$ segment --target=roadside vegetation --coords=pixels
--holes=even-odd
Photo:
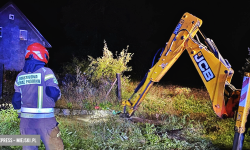
[[[217,117],[212,108],[212,105],[207,91],[203,88],[199,89],[170,85],[155,84],[150,90],[134,115],[144,119],[160,121],[160,124],[144,123],[135,123],[128,120],[120,118],[117,114],[107,118],[91,119],[90,123],[74,120],[72,116],[66,117],[60,116],[56,116],[59,126],[64,144],[65,150],[80,149],[88,150],[105,149],[124,149],[135,150],[139,149],[152,150],[150,149],[159,150],[163,149],[176,150],[224,150],[232,148],[234,133],[234,127],[235,123],[233,119],[221,119]],[[103,56],[99,58],[95,59],[90,56],[88,61],[75,58],[68,64],[64,66],[65,73],[63,75],[57,74],[62,92],[62,98],[56,103],[56,107],[75,109],[93,110],[98,106],[100,110],[122,110],[121,104],[118,100],[116,94],[116,87],[110,88],[115,80],[116,73],[121,73],[122,77],[122,99],[126,100],[133,94],[134,90],[139,83],[130,81],[128,76],[122,75],[126,71],[131,71],[131,68],[126,65],[132,58],[132,54],[127,52],[128,48],[122,51],[114,57],[108,49],[106,42],[104,42]],[[5,105],[6,110],[0,110],[0,135],[20,135],[19,128],[20,119],[17,118],[17,114],[11,105]],[[3,98],[5,102],[11,102],[15,77],[8,78],[4,76],[4,93]],[[250,149],[250,139],[247,134],[244,144],[244,149]],[[2,146],[0,149],[22,149],[22,146]],[[38,149],[44,150],[45,148],[42,142]],[[106,93],[111,89],[110,94]]]

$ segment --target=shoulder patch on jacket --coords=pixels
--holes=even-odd
[[[56,78],[54,76],[54,74],[47,74],[49,75],[45,75],[45,77],[44,81],[46,81],[52,78]]]
[[[53,79],[53,82],[56,84],[58,84],[58,82],[55,76],[53,75],[55,74],[47,74],[49,75],[45,75],[44,81],[46,81],[50,79]]]

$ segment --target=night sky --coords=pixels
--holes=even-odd
[[[228,3],[208,1],[166,1],[162,2],[149,0],[64,0],[57,1],[47,0],[27,0],[23,1],[17,0],[12,0],[52,46],[50,50],[50,58],[49,67],[59,71],[63,63],[68,62],[75,56],[81,59],[86,59],[88,54],[96,58],[102,56],[103,42],[105,38],[109,48],[113,53],[119,52],[129,46],[128,52],[135,53],[129,65],[134,69],[128,73],[133,78],[141,79],[150,68],[153,58],[158,49],[165,46],[180,19],[186,11],[204,20],[201,29],[207,37],[213,39],[221,54],[224,58],[228,60],[235,72],[231,83],[237,88],[241,88],[242,82],[242,77],[238,72],[245,63],[245,59],[249,57],[248,47],[250,47],[250,2],[239,3],[232,1]],[[204,85],[193,64],[187,53],[186,51],[182,55],[163,78],[160,82],[193,87],[202,87]],[[0,7],[9,1],[7,0],[0,0]]]

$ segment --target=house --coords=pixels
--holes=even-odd
[[[0,63],[4,64],[4,69],[7,70],[14,70],[19,71],[23,68],[25,60],[25,56],[26,48],[31,44],[35,42],[37,42],[41,44],[48,49],[52,47],[36,28],[28,19],[19,9],[14,3],[10,1],[2,7],[0,9]]]

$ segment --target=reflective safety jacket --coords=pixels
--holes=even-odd
[[[43,67],[31,73],[26,73],[23,71],[19,73],[16,79],[14,87],[15,88],[15,92],[20,93],[21,93],[21,116],[20,127],[23,128],[42,128],[46,127],[47,128],[54,127],[58,124],[54,116],[54,112],[55,102],[53,98],[49,97],[46,93],[46,87],[53,87],[59,90],[60,93],[60,91],[57,80],[53,72],[50,68],[44,67]],[[59,99],[61,95],[61,92],[58,98]]]

